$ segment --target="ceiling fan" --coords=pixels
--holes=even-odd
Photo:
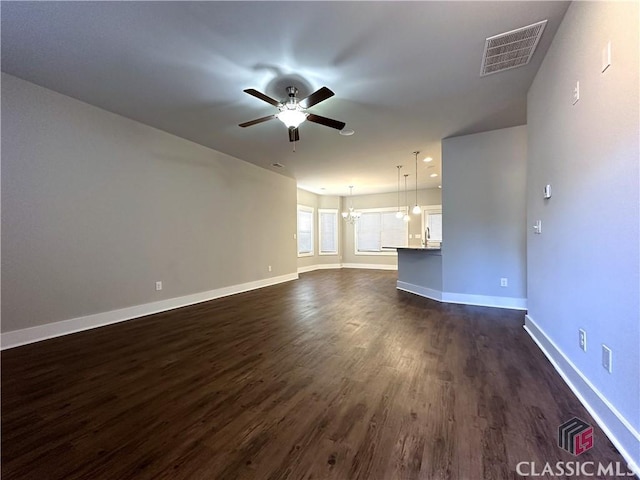
[[[344,129],[346,123],[307,112],[307,109],[333,96],[335,93],[326,87],[322,87],[305,98],[301,100],[297,99],[298,88],[291,86],[287,87],[288,98],[284,101],[278,101],[254,89],[244,89],[245,92],[278,108],[278,113],[239,124],[240,127],[247,127],[267,121],[276,118],[282,121],[288,128],[290,142],[294,142],[299,140],[299,135],[298,126],[306,120],[340,130]]]

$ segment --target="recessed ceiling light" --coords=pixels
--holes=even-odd
[[[427,163],[432,161],[434,159],[431,157],[427,157],[423,159],[424,162],[428,162]]]
[[[443,187],[440,185],[438,185],[438,188],[440,189]]]
[[[438,176],[438,175],[437,173],[433,173],[429,175],[431,176],[429,177],[434,178]]]
[[[355,133],[354,130],[348,129],[344,129],[339,131],[340,135],[345,136],[350,136],[354,134]]]

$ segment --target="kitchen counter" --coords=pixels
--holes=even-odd
[[[395,248],[399,251],[402,250],[421,251],[428,254],[435,255],[441,255],[441,248],[431,247],[388,247],[391,248]]]

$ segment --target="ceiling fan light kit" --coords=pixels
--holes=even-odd
[[[278,114],[277,113],[277,118],[285,124],[289,128],[296,128],[302,123],[306,120],[306,114],[301,111],[296,110],[285,109]]]
[[[308,112],[305,110],[335,95],[334,92],[326,87],[322,87],[305,98],[300,101],[297,97],[298,89],[293,86],[288,86],[287,91],[288,97],[286,101],[280,102],[254,89],[245,89],[244,92],[257,98],[277,108],[278,113],[240,124],[238,125],[244,128],[276,118],[280,120],[289,129],[289,139],[291,143],[299,140],[298,126],[307,121],[343,131],[346,125],[345,123]],[[347,136],[353,133],[346,133]]]

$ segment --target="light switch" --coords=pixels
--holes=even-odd
[[[535,235],[536,234],[541,234],[542,232],[542,227],[541,220],[537,220],[533,227]]]
[[[579,101],[580,97],[580,90],[579,81],[576,81],[576,83],[573,92],[573,99],[572,104],[574,105]]]

